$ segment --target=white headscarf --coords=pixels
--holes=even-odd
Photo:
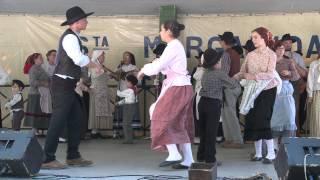
[[[98,60],[98,59],[104,52],[104,50],[94,50],[92,54],[92,56],[91,61],[95,63],[99,63]]]
[[[94,50],[92,54],[91,62],[92,61],[94,63],[101,65],[99,61],[98,62],[98,58],[105,52],[102,50]],[[97,69],[91,69],[90,68],[89,73],[92,78],[95,78],[101,75],[101,73],[97,73],[96,70]]]

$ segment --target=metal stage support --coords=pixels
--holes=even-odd
[[[151,81],[150,77],[146,76],[142,79],[141,85],[138,86],[139,89],[138,94],[144,93],[143,94],[143,131],[143,135],[146,136],[146,133],[149,129],[150,131],[150,123],[147,123],[149,119],[147,121],[147,114],[149,111],[147,107],[147,94],[149,93],[155,98],[155,102],[156,100],[159,95],[161,88],[161,83],[158,84],[160,85],[148,84],[146,83],[147,79],[149,81]]]

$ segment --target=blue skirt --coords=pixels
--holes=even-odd
[[[273,110],[273,112],[271,120],[271,127],[274,137],[278,137],[278,135],[276,135],[281,133],[279,132],[288,131],[294,131],[298,128],[296,128],[295,118],[296,114],[295,103],[293,96],[292,97],[294,90],[292,84],[288,81],[284,80],[283,82],[282,80],[282,86],[280,94],[277,95],[276,98]]]

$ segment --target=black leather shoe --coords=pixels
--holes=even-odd
[[[182,161],[178,160],[180,161],[165,161],[159,164],[159,167],[165,167],[180,163]]]
[[[181,164],[175,164],[171,166],[173,169],[189,169],[189,167]]]
[[[105,139],[107,138],[100,133],[95,134],[97,135],[97,138],[104,139]]]
[[[221,161],[217,161],[211,164],[216,164],[217,166],[221,166],[222,164],[222,162]],[[197,162],[202,163],[209,163],[204,161],[206,160],[199,160],[198,158]]]
[[[272,159],[264,158],[262,162],[264,164],[272,164],[273,162],[273,160]]]
[[[251,157],[250,161],[260,161],[264,158],[261,157],[258,157],[252,156],[254,157]]]

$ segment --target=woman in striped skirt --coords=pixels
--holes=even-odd
[[[307,84],[308,101],[310,104],[310,136],[315,137],[320,137],[320,59],[313,61],[310,65]]]

